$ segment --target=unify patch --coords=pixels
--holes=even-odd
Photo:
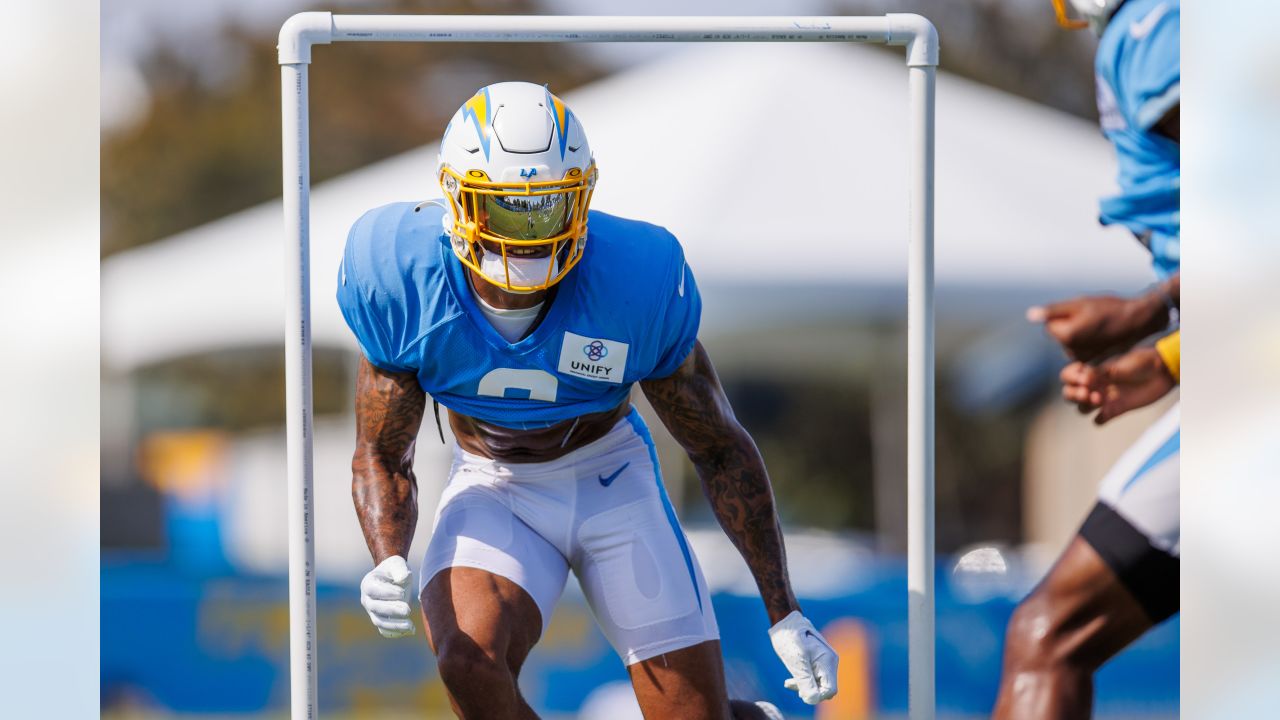
[[[558,368],[558,372],[582,378],[617,384],[622,384],[629,345],[625,343],[611,340],[585,337],[571,332],[565,332]]]

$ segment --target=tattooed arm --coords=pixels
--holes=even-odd
[[[352,493],[356,511],[369,549],[376,565],[391,556],[407,557],[417,522],[417,485],[412,466],[416,438],[424,412],[425,395],[413,373],[397,373],[381,370],[361,357],[357,380],[356,407],[357,443],[352,465],[353,474]]]
[[[799,608],[789,581],[782,538],[769,479],[761,456],[752,438],[737,421],[704,348],[698,341],[693,350],[671,377],[643,381],[641,387],[663,423],[688,454],[695,467],[718,522],[745,559],[755,579],[773,624]]]

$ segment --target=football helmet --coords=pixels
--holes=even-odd
[[[445,221],[455,256],[487,282],[509,292],[526,293],[548,288],[562,279],[581,259],[587,238],[587,211],[598,172],[584,132],[573,112],[546,87],[524,82],[503,82],[484,87],[462,105],[448,124],[440,145],[438,176],[449,210]]]
[[[1124,0],[1051,0],[1054,8],[1057,21],[1063,27],[1069,29],[1080,29],[1092,27],[1095,33],[1100,36],[1105,28],[1108,21]]]

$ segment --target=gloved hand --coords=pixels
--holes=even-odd
[[[837,691],[837,674],[838,656],[809,620],[798,611],[793,611],[769,630],[770,638],[776,653],[793,677],[783,683],[787,689],[796,691],[804,702],[811,705],[833,697]]]
[[[371,620],[383,637],[394,638],[415,634],[415,627],[412,620],[408,589],[411,585],[412,574],[404,558],[397,555],[386,559],[364,576],[360,586],[362,605],[368,613]]]

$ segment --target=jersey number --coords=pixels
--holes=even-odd
[[[558,382],[556,377],[542,370],[499,368],[489,372],[481,378],[477,392],[481,396],[506,397],[507,390],[523,390],[529,392],[529,399],[550,402],[556,402]]]

